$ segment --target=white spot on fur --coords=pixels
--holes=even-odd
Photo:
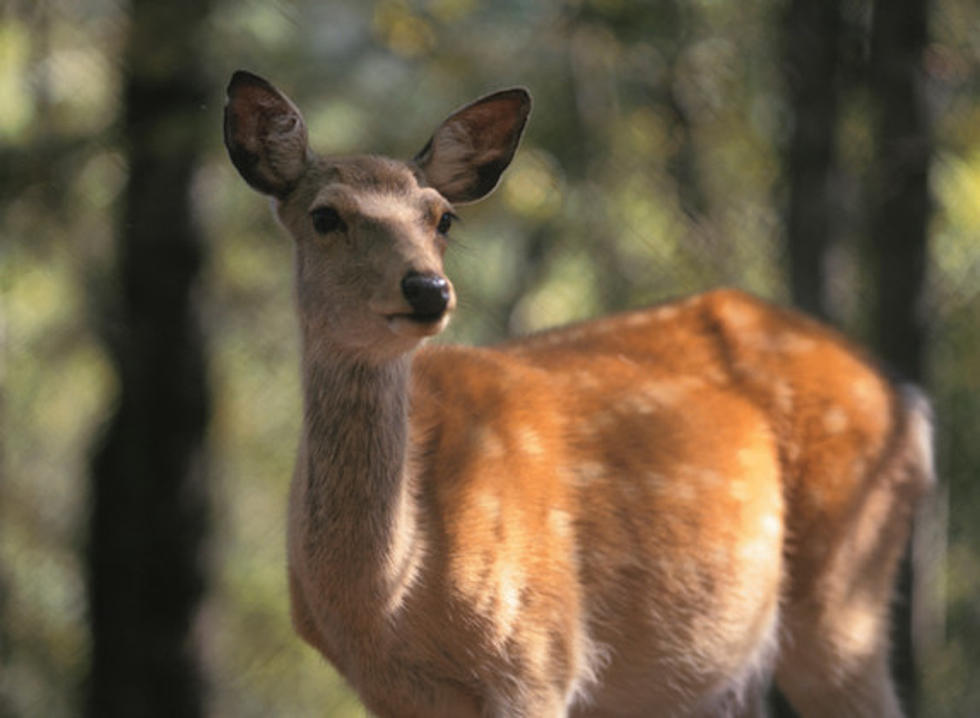
[[[677,377],[676,379],[644,382],[639,388],[640,393],[659,405],[666,406],[674,406],[688,401],[691,392],[704,387],[703,381],[693,377]]]
[[[497,460],[504,456],[505,451],[503,441],[494,429],[484,424],[475,426],[472,430],[472,441],[478,446],[483,457],[487,460]]]
[[[477,506],[483,517],[485,517],[486,523],[491,526],[497,523],[501,514],[501,502],[498,496],[487,491],[484,491],[477,494],[475,501]]]
[[[562,539],[566,539],[570,538],[572,534],[571,525],[571,517],[568,512],[558,509],[549,509],[547,520],[549,529],[554,534]]]
[[[720,306],[720,313],[722,318],[729,326],[732,330],[739,331],[744,331],[756,323],[756,313],[735,302],[727,301]]]
[[[782,531],[782,520],[778,513],[767,513],[762,516],[761,524],[762,530],[764,534],[770,537],[777,537],[781,535]]]
[[[624,413],[632,414],[649,415],[655,411],[656,407],[655,403],[649,398],[642,395],[633,394],[617,402],[617,408]]]
[[[595,462],[583,462],[572,469],[573,482],[580,486],[587,486],[598,480],[604,476],[606,472],[605,467]]]
[[[875,395],[877,387],[874,381],[866,377],[862,377],[854,380],[851,384],[851,393],[856,402],[862,404],[871,400]]]
[[[742,542],[738,548],[738,554],[740,559],[748,563],[759,564],[768,564],[778,553],[778,546],[780,542],[774,541],[772,536],[766,535],[750,541]]]
[[[497,611],[493,617],[494,623],[496,643],[501,646],[510,636],[520,613],[520,595],[524,585],[523,571],[520,567],[511,563],[502,562],[497,566],[498,572],[496,584],[497,604]]]
[[[774,337],[772,348],[777,351],[792,354],[798,354],[812,351],[817,345],[816,341],[810,338],[795,332],[788,331],[779,334]]]
[[[539,458],[545,455],[545,451],[544,444],[540,435],[536,430],[529,426],[525,426],[518,429],[517,437],[520,448],[524,453],[535,458]]]
[[[746,482],[738,480],[732,480],[728,487],[730,496],[736,501],[740,503],[744,503],[750,499],[750,492],[748,484]]]
[[[775,383],[773,390],[773,397],[776,408],[781,412],[786,413],[792,412],[794,404],[794,391],[791,385],[786,381],[781,380]]]
[[[839,434],[847,429],[849,422],[846,412],[840,406],[832,406],[824,412],[822,419],[825,431],[829,434]]]

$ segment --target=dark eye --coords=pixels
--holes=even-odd
[[[444,212],[442,215],[437,226],[437,231],[441,234],[445,235],[449,232],[455,217],[451,212]]]
[[[315,209],[311,213],[312,223],[315,230],[320,234],[327,234],[336,230],[344,228],[344,223],[336,209],[332,207],[320,207]]]

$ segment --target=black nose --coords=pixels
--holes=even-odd
[[[413,309],[413,313],[417,316],[429,318],[439,318],[446,310],[450,297],[450,289],[448,281],[442,276],[434,274],[424,274],[416,272],[409,272],[403,279],[401,284],[404,297]]]

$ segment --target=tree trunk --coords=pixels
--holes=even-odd
[[[871,243],[876,294],[875,319],[875,340],[882,355],[906,376],[915,381],[923,381],[926,337],[923,300],[927,259],[927,227],[931,211],[928,174],[932,151],[931,123],[927,103],[923,57],[927,40],[928,0],[909,0],[898,4],[880,2],[876,4],[872,30],[871,80],[876,122],[876,143],[871,192]]]
[[[794,304],[811,314],[825,318],[829,317],[827,277],[827,256],[835,235],[834,219],[841,213],[835,199],[835,147],[838,118],[839,70],[842,18],[841,0],[792,0],[787,7],[783,28],[785,85],[793,117],[793,128],[785,159],[789,194],[786,200],[786,238],[790,269],[791,291]]]
[[[119,378],[118,405],[92,461],[92,505],[88,551],[88,582],[93,649],[86,713],[93,718],[160,716],[192,718],[203,714],[203,679],[193,628],[206,581],[202,557],[208,517],[205,484],[204,435],[208,411],[204,348],[194,290],[202,259],[202,245],[191,207],[191,179],[202,150],[206,115],[200,111],[209,96],[196,50],[208,3],[190,0],[168,3],[133,0],[129,46],[125,64],[123,138],[128,155],[129,176],[118,240],[119,306],[106,318],[106,336]]]
[[[8,425],[7,388],[8,383],[6,361],[9,354],[7,343],[8,332],[6,322],[6,297],[0,291],[0,437],[10,436],[6,430]],[[9,619],[7,606],[9,591],[5,565],[0,562],[0,676],[5,673],[10,662],[11,653],[9,632],[7,628]],[[0,680],[0,718],[12,718],[14,713],[9,694],[9,689]],[[0,438],[0,498],[3,498],[3,485],[7,479],[6,471],[8,465],[6,453],[6,441]]]
[[[906,379],[921,383],[925,380],[926,316],[924,302],[929,217],[932,208],[927,180],[933,145],[927,100],[924,54],[928,37],[928,0],[910,0],[898,4],[877,1],[872,20],[871,57],[871,87],[874,110],[876,147],[870,191],[870,245],[875,297],[872,325],[877,352]],[[895,615],[893,668],[908,715],[915,715],[918,696],[918,684],[912,636],[912,588],[915,569],[908,555],[903,564]]]

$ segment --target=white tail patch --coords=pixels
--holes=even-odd
[[[935,486],[937,482],[934,460],[934,438],[933,413],[930,402],[926,396],[918,387],[908,384],[901,388],[903,401],[906,408],[909,423],[908,434],[910,438],[918,466],[928,486]]]

